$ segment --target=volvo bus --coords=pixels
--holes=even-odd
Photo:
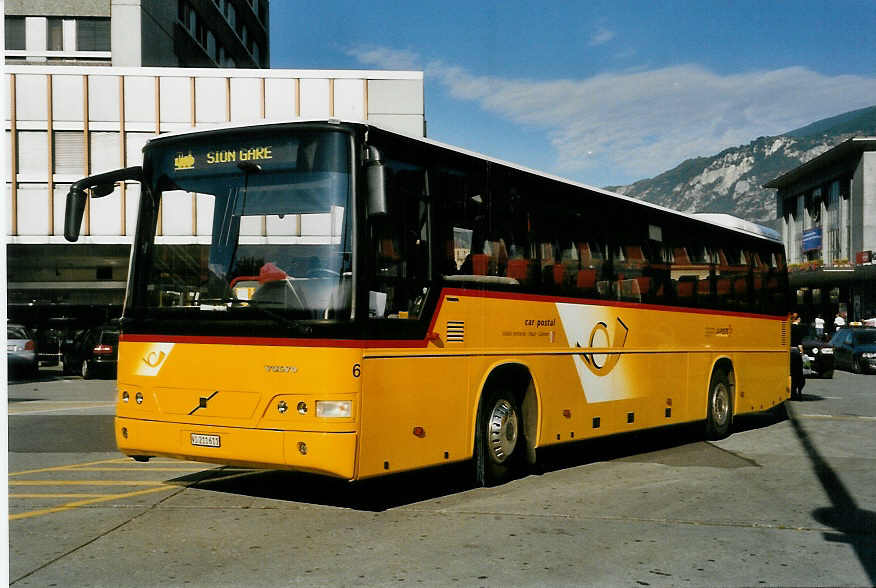
[[[250,467],[290,469],[355,480],[454,462],[470,461],[477,484],[499,483],[536,460],[538,448],[649,428],[701,421],[710,439],[728,435],[735,416],[777,406],[789,398],[788,285],[783,244],[755,225],[736,219],[685,214],[425,139],[406,136],[373,124],[327,120],[224,127],[157,136],[144,147],[142,166],[95,175],[75,183],[68,194],[65,236],[76,241],[88,199],[109,195],[118,182],[141,182],[141,194],[121,327],[115,436],[120,451],[140,461],[157,456]],[[169,238],[161,230],[181,215],[192,227],[192,238]]]

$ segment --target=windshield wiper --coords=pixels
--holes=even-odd
[[[271,318],[294,330],[307,334],[309,327],[305,327],[299,324],[297,320],[291,319],[281,313],[268,309],[261,302],[228,297],[226,298],[221,298],[201,299],[200,306],[203,310],[214,311],[225,311],[231,308],[251,308],[263,315]]]

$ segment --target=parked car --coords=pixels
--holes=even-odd
[[[7,323],[7,366],[9,374],[24,374],[35,377],[38,373],[38,362],[35,343],[32,334],[23,324]]]
[[[876,372],[876,328],[864,327],[846,327],[838,330],[834,335],[831,341],[834,348],[834,355],[836,368],[844,368],[856,373]]]
[[[807,377],[832,378],[834,369],[834,350],[829,338],[823,335],[819,336],[814,326],[806,326],[804,330],[802,341],[803,352],[804,376]]]
[[[118,358],[119,328],[115,325],[103,325],[84,330],[75,336],[71,342],[62,345],[63,363],[63,373],[68,374],[77,374],[87,379],[102,375],[115,378]]]
[[[61,340],[60,332],[52,328],[45,328],[39,329],[34,333],[34,337],[36,345],[38,361],[42,366],[54,366],[59,365],[61,354],[60,350]]]

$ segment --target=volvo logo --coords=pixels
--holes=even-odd
[[[296,366],[280,365],[265,365],[264,368],[267,373],[284,373],[293,374],[297,373],[298,369]]]
[[[196,411],[202,408],[207,408],[208,401],[217,395],[220,391],[216,391],[208,397],[200,397],[198,406],[195,407],[188,415],[193,415]]]

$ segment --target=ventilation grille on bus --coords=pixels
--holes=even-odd
[[[780,332],[781,346],[783,347],[787,347],[789,343],[788,340],[788,329],[787,322],[783,321],[781,324],[781,334]]]
[[[446,340],[449,342],[464,342],[464,321],[447,321],[447,327]]]

